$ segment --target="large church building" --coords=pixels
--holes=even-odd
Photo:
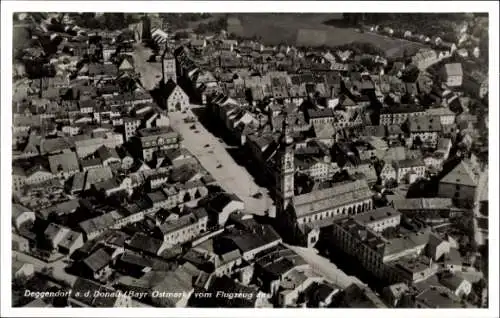
[[[294,180],[295,170],[294,157],[295,147],[286,115],[285,116],[278,148],[273,159],[275,167],[276,220],[277,226],[283,233],[293,233],[291,240],[301,244],[309,246],[314,245],[319,235],[319,229],[332,224],[334,220],[367,211],[372,209],[372,193],[365,179],[337,183],[330,187],[298,195],[294,193]]]

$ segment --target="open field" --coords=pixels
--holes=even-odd
[[[292,14],[282,13],[265,13],[253,14],[251,13],[241,14],[236,13],[233,17],[239,18],[243,32],[243,36],[249,37],[254,36],[261,37],[263,42],[267,44],[274,45],[282,43],[288,43],[296,45],[315,46],[325,45],[328,46],[336,46],[356,42],[363,42],[372,44],[384,50],[389,57],[396,56],[403,53],[406,47],[419,47],[423,46],[422,44],[372,33],[362,33],[358,32],[353,28],[340,28],[324,24],[325,21],[330,19],[332,15],[324,13],[304,14],[296,13]],[[227,26],[230,32],[231,26]],[[298,33],[302,33],[300,37]]]

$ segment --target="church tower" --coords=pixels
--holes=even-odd
[[[295,170],[294,163],[294,148],[293,139],[291,135],[287,114],[285,112],[282,126],[282,130],[278,149],[276,154],[277,158],[276,163],[276,182],[277,204],[276,209],[277,213],[281,213],[286,210],[294,195],[294,174]]]
[[[141,39],[144,40],[150,40],[151,38],[151,20],[147,14],[141,18],[142,22],[142,30]]]
[[[162,64],[162,69],[163,81],[165,85],[167,83],[169,79],[171,79],[176,83],[177,83],[176,62],[175,58],[171,52],[169,52],[169,48],[167,47],[164,54],[163,53]]]

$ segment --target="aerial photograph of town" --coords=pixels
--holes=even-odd
[[[13,16],[12,76],[12,192],[10,217],[12,242],[11,273],[12,307],[351,308],[489,308],[488,205],[488,141],[489,13],[224,13],[16,12]]]

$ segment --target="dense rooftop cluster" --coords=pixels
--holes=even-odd
[[[28,31],[27,47],[18,48],[13,75],[13,144],[12,199],[14,306],[51,307],[404,307],[437,308],[484,306],[487,298],[483,274],[488,240],[487,207],[488,75],[476,66],[480,53],[467,27],[458,28],[457,43],[444,42],[438,35],[422,40],[404,32],[403,38],[424,43],[419,51],[396,59],[347,48],[305,48],[287,44],[275,46],[234,37],[224,30],[213,32],[188,31],[188,38],[175,36],[174,16],[147,15],[127,18],[128,28],[110,31],[98,29],[101,18],[29,13],[16,16],[15,32]],[[251,175],[260,190],[242,194],[241,176]],[[45,297],[24,294],[27,287],[44,293]],[[330,262],[330,269],[321,270],[317,260]],[[214,149],[212,134],[220,137]],[[300,37],[316,36],[302,31]]]

